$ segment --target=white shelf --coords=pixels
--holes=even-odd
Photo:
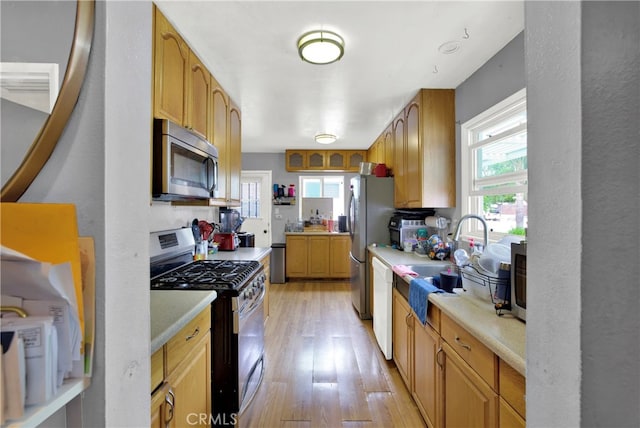
[[[5,428],[21,427],[19,428],[36,427],[52,415],[65,406],[86,389],[90,384],[90,377],[67,379],[58,390],[58,394],[46,403],[42,405],[38,405],[26,406],[23,418],[15,420],[9,420],[1,427]]]

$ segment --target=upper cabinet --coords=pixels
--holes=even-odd
[[[219,170],[216,198],[206,201],[209,205],[225,206],[240,206],[241,141],[241,113],[239,107],[234,105],[226,92],[157,7],[154,6],[154,78],[153,109],[154,117],[168,119],[190,130],[215,146],[218,151]],[[193,203],[205,203],[200,201]]]
[[[288,172],[297,171],[325,171],[348,172],[357,172],[361,162],[367,161],[367,151],[363,150],[286,150],[285,156],[286,160],[286,168]]]
[[[186,117],[184,122],[184,126],[189,129],[198,134],[203,138],[207,139],[207,126],[209,115],[210,106],[209,102],[210,84],[210,73],[194,53],[190,50],[186,85],[187,89]]]
[[[182,125],[185,117],[185,107],[187,71],[190,50],[182,38],[157,8],[154,8],[155,19],[154,36],[154,101],[153,106],[154,116],[158,118],[165,118]]]
[[[396,208],[433,208],[454,207],[456,202],[455,149],[455,94],[453,89],[421,89],[411,102],[392,121],[390,133],[388,127],[373,145],[383,143],[376,148],[378,160],[382,149],[385,154],[385,162],[392,172],[395,186],[394,204]]]

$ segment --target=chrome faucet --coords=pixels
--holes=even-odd
[[[472,214],[464,215],[458,222],[453,236],[453,239],[456,250],[458,247],[459,236],[461,231],[461,226],[464,221],[471,218],[474,218],[478,220],[482,223],[484,232],[483,236],[484,240],[483,245],[484,245],[483,249],[487,247],[488,243],[488,231],[486,221],[480,216]]]

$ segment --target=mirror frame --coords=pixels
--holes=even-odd
[[[95,0],[77,0],[75,28],[67,69],[55,104],[51,112],[18,168],[2,188],[0,198],[1,202],[16,202],[24,193],[42,169],[50,157],[76,105],[86,72],[92,43],[95,17]]]

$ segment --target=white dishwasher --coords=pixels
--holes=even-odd
[[[392,359],[392,287],[393,271],[378,259],[374,257],[372,258],[373,272],[373,294],[374,301],[373,306],[373,330],[380,348],[388,361]]]

